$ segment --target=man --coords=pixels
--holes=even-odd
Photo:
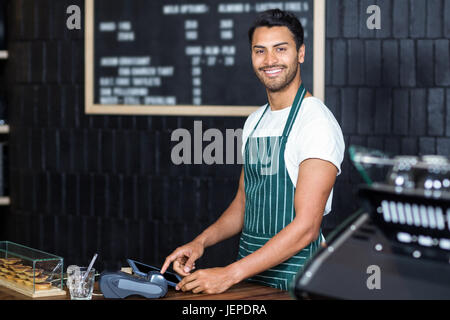
[[[307,260],[318,248],[323,237],[320,228],[323,216],[331,210],[332,189],[344,155],[344,143],[341,130],[333,115],[322,102],[305,90],[301,79],[300,64],[304,62],[305,54],[302,25],[294,15],[275,9],[260,14],[249,31],[252,62],[255,73],[266,88],[268,103],[250,115],[245,123],[243,131],[243,154],[244,164],[235,198],[215,223],[210,226],[191,242],[178,248],[167,257],[161,270],[163,274],[172,262],[174,270],[184,277],[177,286],[177,290],[211,293],[221,293],[233,285],[245,279],[285,290],[289,289],[295,276]],[[195,261],[202,256],[205,248],[240,233],[239,260],[225,267],[205,269],[190,273],[195,267]]]

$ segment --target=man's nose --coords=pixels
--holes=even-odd
[[[265,65],[269,66],[276,65],[278,62],[278,58],[274,52],[268,52],[265,57]]]

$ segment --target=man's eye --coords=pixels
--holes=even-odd
[[[281,52],[282,51],[286,51],[286,48],[280,47],[276,49],[278,50],[277,51]]]
[[[255,53],[257,54],[261,54],[265,51],[263,50],[256,50]]]

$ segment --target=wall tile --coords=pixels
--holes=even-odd
[[[358,89],[358,118],[357,123],[358,129],[358,133],[362,135],[373,134],[374,128],[373,118],[374,112],[374,104],[373,106],[374,98],[374,91],[369,89]]]
[[[415,74],[416,67],[415,63],[416,59],[415,54],[415,46],[413,40],[400,40],[400,85],[403,87],[414,87],[416,84],[416,72]]]
[[[375,103],[377,107],[375,109],[375,133],[384,134],[391,134],[393,118],[392,120],[392,101],[391,90],[387,89],[377,89],[375,96]]]
[[[382,75],[383,82],[383,86],[390,87],[394,87],[398,86],[399,82],[399,75],[400,71],[399,67],[400,63],[399,58],[399,49],[398,42],[393,40],[385,40],[382,45],[383,65],[383,77]]]
[[[392,2],[393,17],[395,17],[392,22],[393,23],[392,28],[394,38],[407,38],[409,29],[409,0],[397,0]]]
[[[419,147],[420,155],[427,155],[436,154],[436,140],[435,138],[427,137],[420,137],[419,140]]]
[[[343,30],[342,35],[346,38],[353,38],[358,36],[359,27],[358,29],[359,21],[359,11],[358,7],[360,2],[356,0],[348,0],[342,3],[343,9],[343,14],[342,18],[343,24]]]
[[[427,0],[410,0],[410,23],[409,27],[410,31],[410,36],[413,38],[424,38],[426,34],[426,26],[427,17],[426,19],[427,5]]]
[[[348,84],[351,86],[364,85],[365,74],[364,76],[365,63],[364,42],[361,40],[348,40],[348,55],[349,61],[348,68],[349,66],[348,77]]]
[[[446,92],[446,136],[449,136],[450,138],[450,89],[447,89]]]
[[[410,125],[409,132],[410,135],[426,135],[427,129],[427,123],[426,119],[427,115],[427,91],[424,89],[411,89],[410,92],[410,106],[409,121]]]
[[[393,90],[393,119],[396,119],[393,122],[393,133],[397,135],[407,135],[408,131],[409,111],[409,94],[408,90],[402,89],[398,90]]]
[[[331,43],[333,43],[332,76],[332,84],[338,86],[346,84],[347,72],[347,50],[346,41],[340,40],[335,40]]]
[[[437,154],[449,157],[448,156],[450,153],[450,138],[437,138]]]
[[[366,81],[365,82],[367,86],[373,87],[377,87],[382,85],[381,79],[382,71],[381,40],[367,40],[365,43],[365,56],[364,69],[365,77]]]
[[[327,38],[335,38],[340,37],[342,24],[341,22],[342,18],[341,16],[342,8],[342,2],[338,1],[328,0],[326,2],[326,20]]]
[[[427,0],[427,37],[432,38],[442,37],[442,22],[443,24],[442,17],[443,17],[442,12],[443,9],[441,0]]]
[[[432,40],[417,40],[417,86],[422,87],[430,87],[434,86],[434,45]]]
[[[345,135],[346,134],[350,134],[356,132],[356,125],[357,121],[356,121],[357,91],[351,88],[346,88],[341,90],[341,114],[342,118],[340,120],[341,127]]]
[[[444,135],[444,116],[443,118],[444,112],[444,89],[430,89],[428,92],[428,135],[436,135],[440,136]]]
[[[435,74],[436,84],[439,86],[450,86],[450,51],[449,47],[450,45],[450,41],[442,39],[443,40],[435,40]]]
[[[444,14],[443,12],[444,20],[444,38],[450,38],[450,2],[448,1],[444,1]]]

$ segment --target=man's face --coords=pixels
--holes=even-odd
[[[299,63],[303,63],[304,59],[304,46],[303,44],[297,52],[295,41],[293,35],[287,27],[281,26],[276,26],[272,27],[259,27],[255,29],[252,41],[252,60],[253,68],[257,76],[269,91],[274,92],[280,91],[287,87],[295,78],[299,73]]]

